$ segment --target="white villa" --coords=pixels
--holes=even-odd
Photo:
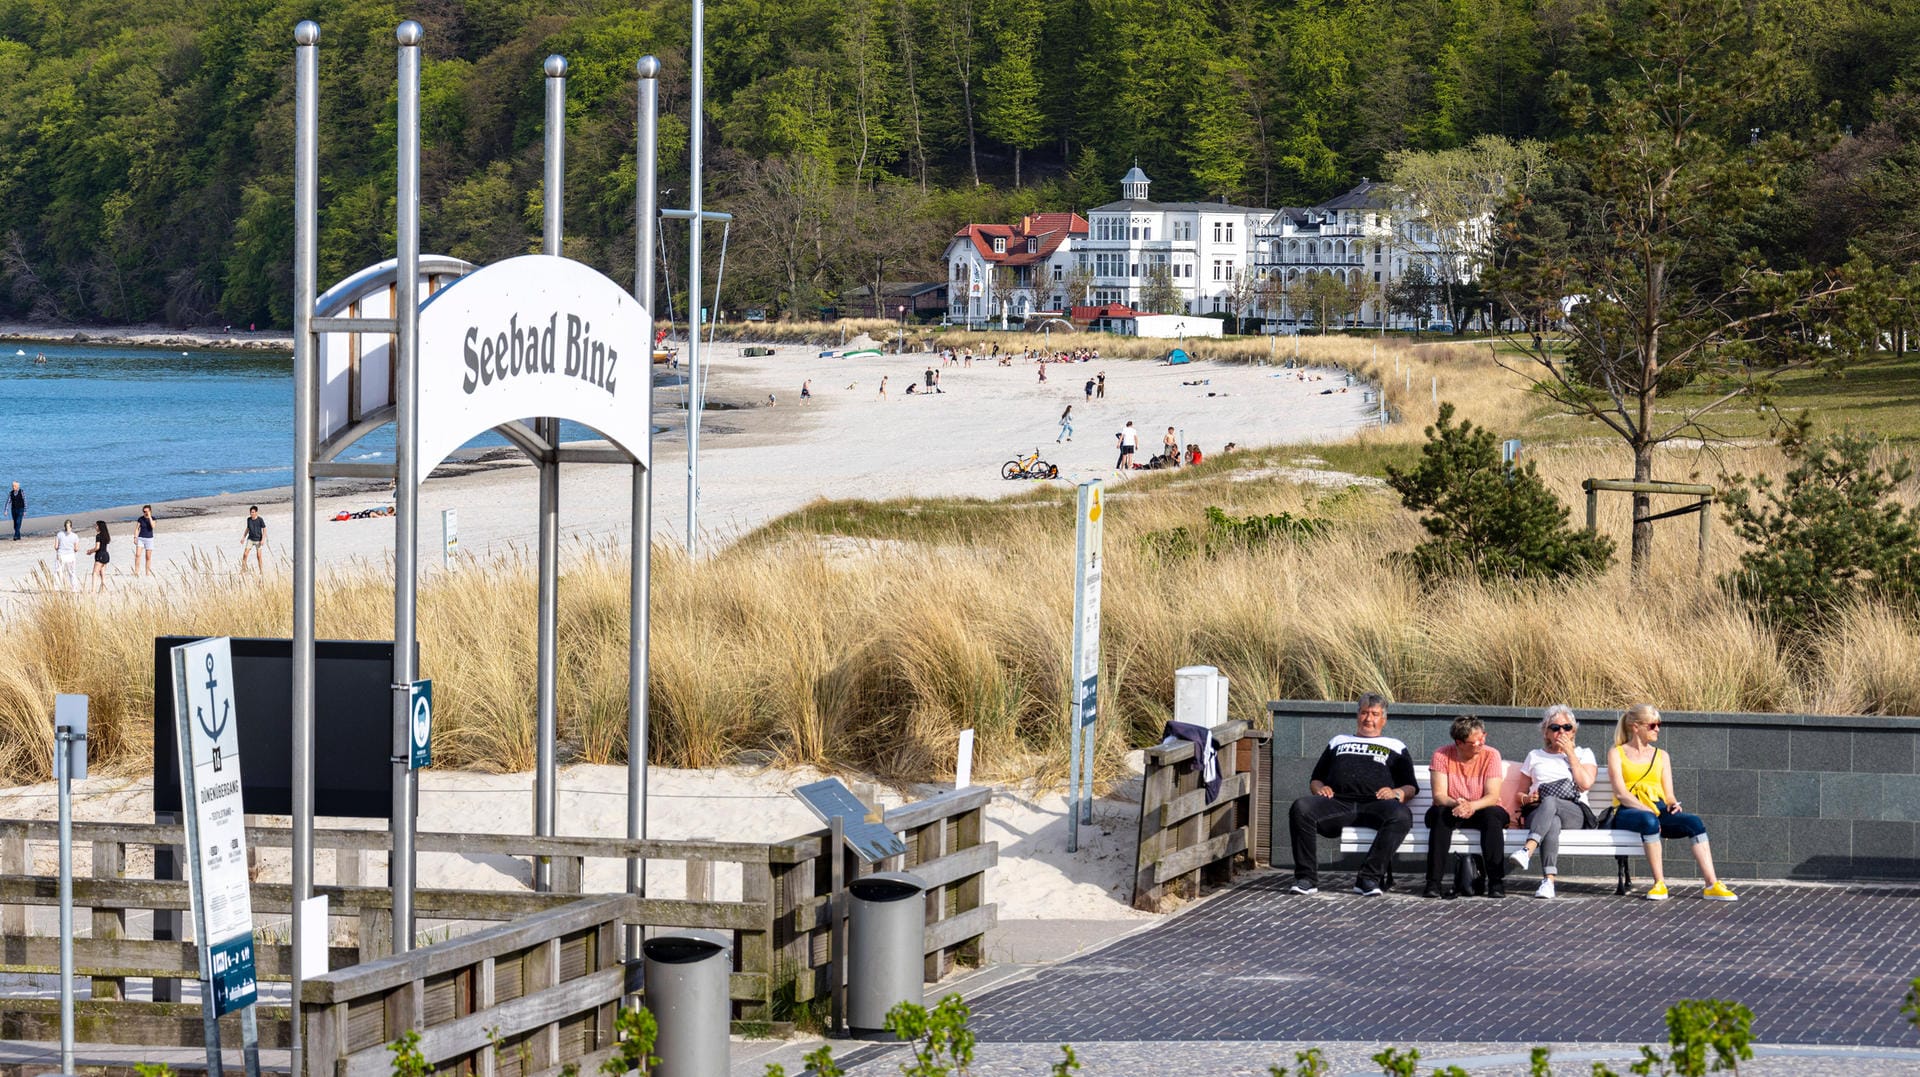
[[[1348,325],[1379,326],[1385,310],[1384,291],[1413,264],[1426,263],[1430,277],[1471,275],[1464,263],[1442,273],[1448,254],[1428,222],[1387,185],[1365,181],[1342,195],[1314,207],[1273,209],[1204,202],[1154,202],[1149,196],[1150,180],[1136,164],[1121,180],[1121,199],[1089,210],[1084,221],[1074,214],[1042,214],[1027,218],[1019,228],[971,224],[956,234],[947,251],[951,320],[975,323],[1080,305],[1122,304],[1145,311],[1158,300],[1164,314],[1233,314],[1265,318],[1270,328],[1296,326],[1313,318],[1309,311],[1297,310],[1274,280],[1287,281],[1320,271],[1368,295],[1344,320]],[[1484,220],[1453,224],[1474,237],[1491,225]],[[1415,320],[1405,315],[1387,315],[1388,328],[1410,327]],[[1083,294],[1066,295],[1069,284],[1078,284]],[[1428,320],[1446,318],[1436,307]]]

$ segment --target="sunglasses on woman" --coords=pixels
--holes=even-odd
[[[1575,727],[1569,724],[1554,724],[1547,727],[1550,732],[1569,732],[1573,731]]]
[[[1649,730],[1657,731],[1662,728],[1662,723],[1657,721],[1653,722],[1647,723],[1644,727]]]

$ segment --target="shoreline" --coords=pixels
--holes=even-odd
[[[292,351],[292,334],[287,332],[211,328],[179,329],[158,325],[100,327],[12,322],[0,322],[0,341],[10,343],[81,344],[154,348],[183,348],[207,350],[266,351]]]

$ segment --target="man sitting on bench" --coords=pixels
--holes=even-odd
[[[1381,896],[1391,856],[1412,828],[1412,815],[1406,804],[1418,793],[1414,766],[1404,742],[1382,735],[1386,721],[1386,700],[1380,695],[1371,693],[1361,696],[1357,706],[1357,733],[1335,735],[1311,772],[1310,795],[1295,800],[1289,813],[1296,875],[1291,888],[1295,894],[1318,893],[1317,840],[1319,835],[1337,836],[1343,827],[1359,824],[1377,830],[1356,880],[1354,892],[1363,896]]]

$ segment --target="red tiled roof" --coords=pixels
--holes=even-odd
[[[955,238],[968,238],[981,257],[990,263],[1011,266],[1031,265],[1045,262],[1067,238],[1073,235],[1085,236],[1089,228],[1087,222],[1076,213],[1062,213],[1029,214],[1018,226],[995,224],[968,224],[955,233]],[[998,237],[1006,240],[1004,253],[995,252],[992,241]],[[1028,238],[1037,240],[1035,251],[1027,251]]]

